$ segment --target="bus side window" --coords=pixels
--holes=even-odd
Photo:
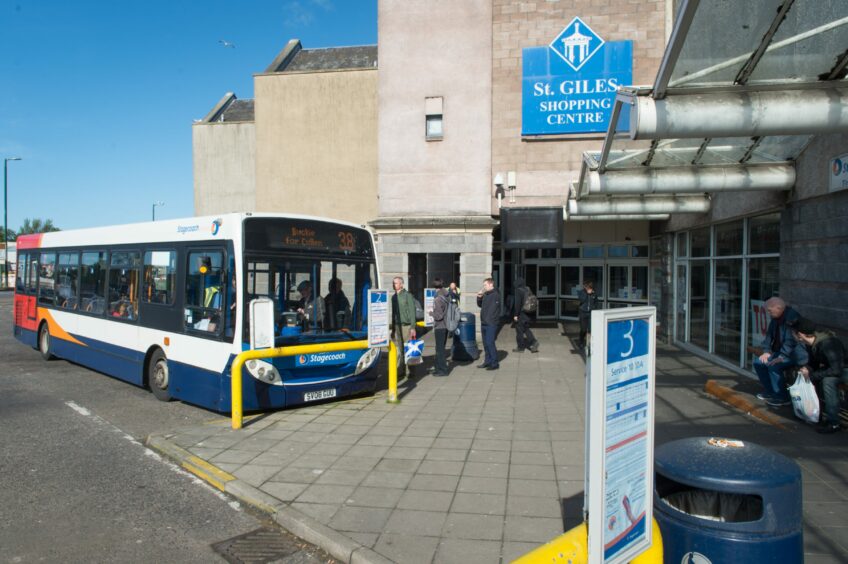
[[[109,273],[109,295],[108,314],[113,317],[135,320],[137,318],[141,260],[139,252],[135,251],[112,252]]]
[[[224,320],[223,311],[225,296],[223,264],[223,252],[217,251],[193,251],[188,254],[188,267],[186,279],[185,327],[192,330],[202,331],[212,334],[220,334]]]
[[[18,254],[17,258],[16,275],[16,293],[25,293],[26,268],[28,261],[28,254],[24,253],[22,254]]]
[[[55,283],[56,265],[56,253],[41,253],[40,267],[38,274],[38,301],[39,305],[56,305]]]

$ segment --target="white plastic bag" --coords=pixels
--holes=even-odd
[[[820,408],[819,399],[813,384],[799,372],[793,385],[789,387],[789,391],[795,415],[802,420],[812,423],[818,423],[820,416]]]

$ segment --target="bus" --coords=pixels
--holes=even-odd
[[[61,358],[151,390],[156,399],[167,401],[175,399],[223,413],[231,412],[230,371],[235,355],[250,348],[249,304],[255,299],[273,300],[275,320],[275,346],[329,343],[359,340],[367,338],[367,290],[378,287],[379,280],[372,234],[367,229],[350,223],[297,215],[242,213],[19,236],[13,320],[15,338],[39,350],[44,359]],[[242,373],[243,409],[268,410],[375,391],[380,352],[376,348],[248,361]]]

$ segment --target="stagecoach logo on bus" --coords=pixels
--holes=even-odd
[[[223,222],[222,219],[218,218],[218,219],[213,220],[211,227],[211,233],[214,237],[215,236],[217,235],[221,226]]]
[[[343,363],[347,361],[347,355],[343,351],[338,353],[323,353],[300,355],[298,358],[298,364],[302,366],[309,365],[322,365],[328,363]]]
[[[523,48],[522,105],[522,135],[533,135],[595,133],[606,133],[617,88],[632,84],[632,41],[606,42],[585,23],[576,16],[547,46]],[[624,106],[619,123],[629,123],[628,108]]]

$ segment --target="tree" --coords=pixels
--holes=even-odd
[[[25,218],[23,224],[17,232],[17,236],[21,235],[60,231],[60,229],[53,224],[52,219],[48,219],[44,220],[37,218],[30,220],[29,218]]]
[[[0,243],[7,241],[12,242],[16,240],[17,235],[15,231],[11,229],[6,229],[6,238],[0,229]]]

